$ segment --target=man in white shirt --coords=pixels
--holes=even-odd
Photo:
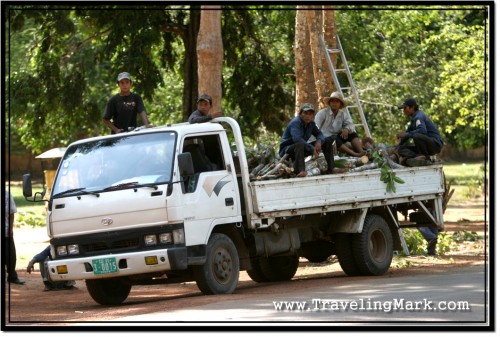
[[[335,141],[338,150],[354,157],[362,157],[365,153],[363,149],[361,140],[355,130],[355,126],[348,111],[344,109],[346,105],[345,101],[340,92],[333,92],[329,97],[324,97],[324,103],[329,106],[321,110],[316,114],[315,121],[321,131],[328,141],[332,143]],[[353,149],[346,145],[347,141],[351,143]]]

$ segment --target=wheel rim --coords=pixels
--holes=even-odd
[[[232,272],[232,259],[230,254],[228,250],[224,249],[219,249],[214,253],[213,266],[213,272],[215,277],[218,282],[223,284],[228,282],[230,280]]]
[[[374,231],[370,237],[369,247],[369,251],[372,258],[374,260],[377,262],[383,262],[385,259],[387,254],[386,253],[387,247],[386,238],[383,232],[378,230]]]

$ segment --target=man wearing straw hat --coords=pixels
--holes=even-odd
[[[358,135],[355,130],[355,126],[348,111],[344,109],[346,106],[345,100],[340,92],[334,92],[328,97],[324,97],[323,102],[328,106],[317,113],[315,119],[316,123],[325,137],[327,142],[333,143],[334,140],[338,149],[338,150],[354,157],[362,157],[365,153],[363,150],[362,143]],[[347,141],[351,143],[353,149],[346,145]]]

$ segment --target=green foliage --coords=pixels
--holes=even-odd
[[[15,222],[18,225],[22,227],[24,226],[28,226],[33,228],[37,227],[41,227],[45,226],[45,216],[39,213],[40,212],[30,211],[18,211],[18,213],[16,213]]]
[[[423,237],[418,230],[413,230],[405,228],[403,231],[410,255],[427,255],[427,241]],[[438,234],[438,239],[436,249],[436,255],[442,255],[456,248],[457,244],[455,238],[456,237],[455,233],[442,232]]]
[[[487,8],[483,6],[467,7],[456,6],[447,8],[429,6],[422,8],[395,6],[388,10],[366,10],[338,11],[339,33],[343,41],[343,46],[357,85],[370,128],[378,142],[393,143],[395,134],[404,129],[407,122],[400,110],[396,108],[406,97],[415,97],[420,106],[438,125],[447,143],[463,148],[474,148],[485,144],[487,128],[486,85],[488,78],[486,37],[487,29]]]
[[[455,231],[452,235],[453,240],[457,242],[470,241],[477,241],[479,240],[479,236],[477,232],[474,231],[472,232],[464,230],[458,230],[460,231]]]
[[[6,6],[8,21],[6,25],[8,60],[6,101],[10,109],[9,122],[20,141],[35,153],[57,146],[65,146],[79,137],[108,134],[101,120],[106,102],[117,91],[116,74],[125,70],[133,75],[133,90],[142,95],[153,125],[182,121],[190,107],[190,96],[197,91],[197,79],[187,69],[192,69],[196,59],[192,49],[199,23],[199,6],[144,5],[133,9],[125,5],[46,5],[19,4]],[[414,96],[424,111],[437,123],[447,143],[463,148],[477,147],[486,144],[488,125],[487,119],[488,51],[488,6],[422,7],[391,6],[376,8],[353,5],[336,8],[336,20],[339,34],[362,101],[369,127],[377,142],[392,144],[397,132],[405,129],[406,119],[396,107],[407,97]],[[279,136],[293,114],[295,85],[293,52],[295,8],[291,6],[261,6],[244,7],[223,5],[222,30],[224,53],[222,108],[227,115],[236,118],[247,136],[254,142],[261,136],[262,130]]]
[[[373,154],[373,161],[378,164],[381,169],[381,174],[380,181],[381,181],[387,184],[386,191],[396,193],[396,187],[395,183],[401,184],[406,183],[401,178],[397,177],[395,172],[393,170],[387,163],[377,150]]]

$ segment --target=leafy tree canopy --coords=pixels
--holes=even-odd
[[[7,7],[6,20],[7,101],[12,129],[23,143],[35,153],[57,146],[67,145],[79,137],[108,134],[101,121],[107,99],[117,92],[116,75],[122,71],[130,71],[134,81],[133,90],[143,97],[150,118],[155,125],[182,121],[185,117],[186,80],[189,91],[197,92],[196,81],[185,78],[186,64],[197,61],[185,52],[187,32],[195,30],[199,17],[189,15],[200,9],[195,6],[143,6],[139,8],[105,5],[52,6],[18,5]],[[336,9],[338,31],[363,104],[370,130],[378,142],[394,143],[394,134],[405,127],[406,120],[396,106],[409,96],[415,97],[423,109],[439,126],[447,142],[466,149],[485,145],[488,71],[488,12],[485,6],[469,6],[410,8],[400,6],[377,9],[351,6]],[[265,6],[240,7],[223,5],[222,27],[224,51],[223,86],[223,111],[238,120],[245,132],[253,141],[266,132],[278,139],[293,113],[295,83],[293,52],[295,10],[289,6],[274,7],[271,11]]]

